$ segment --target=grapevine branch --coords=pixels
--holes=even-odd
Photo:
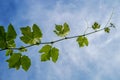
[[[76,38],[80,36],[86,36],[103,30],[105,29],[103,27],[102,29],[96,30],[82,35],[73,36],[69,37],[65,37],[57,40],[47,42],[43,42],[39,43],[26,46],[22,47],[24,48],[28,48],[39,44],[51,44],[59,42],[64,40]],[[9,49],[16,50],[20,50],[22,48],[19,47],[17,48],[9,48],[1,49],[0,51],[3,51]]]
[[[76,38],[80,36],[85,36],[90,35],[97,32],[102,31],[107,27],[107,26],[110,27],[116,27],[112,24],[110,25],[112,26],[108,26],[108,24],[108,22],[109,24],[113,15],[114,9],[113,7],[113,9],[109,19],[108,20],[104,27],[104,28],[97,30],[87,33],[86,32],[88,29],[89,28],[91,27],[88,27],[88,22],[87,24],[87,28],[84,33],[85,34],[75,36],[67,37],[62,38],[57,40],[46,42],[42,42],[30,45],[22,47],[23,48],[19,47],[15,48],[10,48],[0,49],[0,51],[9,50],[7,49],[15,50],[19,50],[24,48],[28,48],[36,45],[45,44],[51,44],[59,42],[65,40]],[[86,20],[86,22],[87,22],[87,21]]]

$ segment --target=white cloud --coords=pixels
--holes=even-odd
[[[89,47],[81,48],[79,48],[75,40],[76,39],[65,41],[55,44],[59,49],[60,47],[60,57],[57,63],[55,64],[46,62],[45,65],[41,63],[38,60],[38,55],[35,53],[38,48],[33,48],[29,55],[30,55],[33,61],[34,63],[35,61],[35,69],[37,74],[36,75],[36,76],[38,79],[42,77],[38,74],[41,74],[48,80],[55,80],[59,78],[59,80],[70,80],[73,74],[75,74],[71,72],[77,69],[80,70],[81,70],[87,73],[89,72],[95,76],[91,77],[95,80],[100,80],[105,76],[111,76],[111,78],[115,76],[118,77],[114,74],[116,69],[116,74],[120,74],[117,70],[117,69],[120,70],[119,66],[120,58],[119,60],[120,54],[119,56],[120,50],[117,50],[117,53],[114,54],[111,48],[115,48],[116,47],[110,47],[110,50],[109,48],[114,42],[116,40],[120,38],[118,30],[115,34],[114,31],[110,34],[106,35],[105,33],[101,32],[88,36],[90,41],[90,43]],[[110,16],[110,13],[112,9],[108,8],[109,6],[106,4],[102,4],[100,1],[100,5],[92,5],[96,3],[88,4],[86,5],[88,6],[79,6],[74,3],[70,3],[66,5],[65,5],[60,1],[53,5],[55,5],[53,9],[46,9],[43,4],[39,4],[39,1],[37,0],[36,1],[30,0],[27,5],[29,5],[28,6],[27,10],[25,7],[25,9],[27,13],[22,15],[24,19],[28,19],[30,24],[36,23],[42,26],[41,27],[41,28],[43,31],[45,39],[42,40],[47,40],[56,39],[55,35],[51,32],[54,28],[54,24],[64,24],[62,23],[67,22],[69,23],[71,28],[71,32],[70,35],[75,35],[82,34],[84,31],[86,27],[85,23],[84,18],[88,20],[89,26],[92,25],[93,22],[96,21],[100,22],[101,24],[105,24],[107,20]],[[41,64],[42,65],[44,65],[45,69],[49,70],[47,71],[49,72],[45,72],[47,74],[43,74],[45,70],[42,70]],[[95,70],[90,67],[91,65],[95,65],[96,69]],[[117,18],[117,25],[119,24],[120,18]],[[116,18],[115,16],[113,21],[116,22]],[[119,45],[119,41],[118,41],[114,43],[116,43]],[[17,16],[19,19],[19,15],[22,13],[19,14],[19,12]],[[76,8],[78,8],[76,10],[72,10]],[[108,36],[109,37],[104,37],[104,36]],[[118,45],[119,48],[116,49],[119,49],[120,47]],[[119,16],[118,13],[117,16]],[[46,36],[51,36],[49,37]]]

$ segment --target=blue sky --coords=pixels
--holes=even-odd
[[[55,47],[59,48],[60,52],[60,55],[58,60],[56,64],[50,61],[46,62],[41,62],[40,59],[40,55],[37,51],[43,46],[41,45],[38,47],[31,47],[27,53],[23,53],[30,57],[32,61],[32,64],[28,72],[26,72],[21,69],[17,71],[14,69],[8,69],[8,64],[4,61],[9,58],[5,56],[5,52],[4,51],[0,52],[0,80],[119,80],[120,78],[120,34],[120,27],[119,29],[120,21],[120,0],[66,0],[58,0],[54,1],[44,0],[0,0],[0,25],[4,25],[7,30],[7,24],[12,23],[17,31],[19,36],[21,35],[20,32],[19,28],[22,27],[29,25],[30,26],[35,23],[38,24],[43,32],[43,41],[47,41],[56,40],[57,38],[55,34],[53,32],[55,24],[62,24],[66,22],[70,25],[71,33],[67,36],[79,35],[77,34],[82,34],[86,28],[86,24],[85,20],[87,20],[88,24],[88,26],[91,26],[95,21],[99,22],[102,26],[103,27],[109,18],[111,14],[113,7],[114,9],[114,14],[111,21],[115,24],[117,28],[116,29],[112,29],[110,34],[107,34],[103,32],[101,32],[88,36],[89,42],[90,43],[88,47],[80,48],[79,48],[77,43],[76,43],[75,39],[69,40],[54,44]],[[17,42],[18,46],[22,45],[23,43],[19,41],[19,37],[17,37]]]

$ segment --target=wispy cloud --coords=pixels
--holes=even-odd
[[[59,59],[57,63],[48,62],[42,63],[39,59],[39,55],[36,51],[40,50],[41,45],[40,47],[30,48],[29,54],[27,54],[31,57],[33,65],[32,64],[30,72],[25,74],[26,76],[24,77],[28,78],[32,78],[28,75],[33,75],[36,80],[42,79],[45,80],[70,80],[74,79],[75,76],[79,77],[75,80],[85,79],[90,80],[101,80],[111,79],[111,80],[119,78],[120,70],[119,65],[120,61],[119,56],[120,58],[120,52],[119,47],[120,49],[119,42],[120,44],[119,38],[120,38],[119,34],[120,32],[118,31],[111,30],[111,33],[107,35],[103,32],[101,32],[88,36],[90,43],[88,47],[83,48],[79,48],[77,43],[75,39],[61,42],[54,45],[60,49],[60,54]],[[71,32],[69,36],[81,34],[83,33],[86,27],[85,19],[87,19],[89,26],[93,24],[94,21],[97,21],[104,26],[110,16],[113,7],[117,7],[119,2],[120,1],[113,2],[112,4],[108,3],[109,1],[102,0],[98,1],[94,0],[90,1],[82,1],[77,0],[69,2],[57,1],[54,3],[50,3],[54,5],[54,7],[51,7],[51,5],[46,7],[47,6],[38,0],[30,0],[25,2],[23,3],[27,5],[26,6],[20,7],[16,16],[15,20],[13,20],[13,22],[22,26],[22,22],[24,22],[26,26],[27,25],[33,25],[31,24],[36,23],[41,26],[40,27],[44,33],[44,37],[43,41],[47,41],[52,39],[56,39],[56,37],[52,31],[54,29],[54,25],[57,24],[64,24],[62,23],[67,22],[70,24]],[[119,12],[119,8],[116,9],[117,15],[116,13],[112,20],[115,24],[119,25],[120,18],[118,12]],[[85,76],[90,76],[90,78],[85,78]],[[86,75],[83,77],[82,73]],[[77,76],[75,72],[79,74]],[[113,4],[114,6],[110,6]],[[47,8],[50,7],[52,8]],[[23,73],[18,73],[21,74]]]

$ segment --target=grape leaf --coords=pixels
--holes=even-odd
[[[28,57],[28,56],[23,55],[22,57],[21,53],[13,53],[8,60],[6,60],[9,64],[9,68],[16,68],[18,70],[20,67],[21,65],[22,67],[26,72],[28,70],[31,64],[31,61]]]
[[[62,25],[56,25],[55,28],[54,33],[59,36],[62,37],[64,37],[69,33],[70,29],[68,24],[66,23],[64,23],[62,27]]]
[[[22,26],[21,31],[23,35],[23,36],[20,37],[20,38],[24,43],[29,44],[36,44],[40,43],[40,41],[42,37],[42,33],[39,27],[38,27],[35,23],[32,27],[33,32],[32,32],[30,27],[29,26],[25,27],[23,27]]]
[[[32,41],[31,40],[33,39],[32,32],[31,33],[31,29],[28,25],[27,27],[24,27],[20,28],[23,35],[23,36],[20,37],[20,38],[24,43],[29,44],[33,44],[31,43]]]
[[[12,54],[10,58],[7,60],[6,60],[9,64],[9,68],[14,68],[19,65],[16,64],[19,63],[21,56],[21,54],[19,53],[15,53],[13,54]]]
[[[14,29],[13,25],[11,24],[9,24],[8,28],[8,32],[6,34],[6,39],[7,41],[14,40],[16,38],[17,34],[15,30]]]
[[[84,36],[79,36],[76,41],[78,42],[80,48],[81,47],[88,46],[89,43],[87,38]]]
[[[70,26],[66,23],[64,23],[64,25],[63,34],[64,32],[66,36],[70,30],[69,27]]]
[[[59,50],[58,49],[54,47],[52,49],[52,46],[48,45],[46,45],[42,47],[39,51],[39,53],[43,53],[41,55],[41,61],[47,61],[51,59],[52,59],[53,62],[56,62],[58,58],[59,54]]]
[[[20,59],[15,65],[16,70],[20,70],[19,69],[21,65],[21,60],[20,62],[21,58],[20,57]]]
[[[21,36],[20,38],[24,43],[29,44],[33,44],[31,40],[33,38],[31,38],[27,36]]]
[[[28,37],[32,38],[32,34],[31,29],[28,25],[27,27],[24,27],[20,28],[21,31],[24,36],[28,36]]]
[[[28,56],[23,55],[21,59],[21,63],[22,67],[25,71],[27,71],[31,65],[31,61]]]
[[[43,53],[41,56],[41,61],[45,61],[50,60],[50,53],[52,46],[48,45],[46,45],[42,47],[39,51],[39,53]]]
[[[6,33],[6,38],[7,48],[12,48],[16,47],[16,45],[14,39],[16,38],[17,34],[12,24],[9,24],[8,27],[8,31]]]
[[[59,50],[58,49],[54,47],[55,48],[52,48],[50,53],[51,55],[52,61],[55,62],[58,60],[59,52]]]
[[[62,31],[62,25],[56,25],[55,27],[57,31]]]
[[[104,31],[107,33],[111,32],[110,31],[110,28],[106,27],[105,29],[104,27]]]
[[[39,51],[41,53],[48,53],[52,47],[53,46],[47,45],[43,46]]]
[[[100,26],[96,21],[92,26],[93,29],[95,30],[100,28]]]
[[[4,49],[5,48],[7,47],[6,40],[6,35],[5,30],[3,26],[0,26],[0,48]],[[2,44],[2,45],[1,46],[1,44]]]
[[[34,23],[32,28],[33,30],[33,34],[34,38],[42,38],[42,33],[39,27],[35,24]]]
[[[6,56],[12,55],[13,54],[13,50],[12,49],[8,49],[7,51],[6,49]]]
[[[12,48],[16,47],[15,41],[13,40],[9,40],[11,41],[7,41],[7,48]]]
[[[0,48],[4,49],[5,48],[12,48],[16,47],[16,45],[14,39],[16,38],[17,34],[15,31],[13,26],[12,25],[11,23],[8,27],[8,32],[5,32],[4,27],[2,26],[0,26],[0,44],[3,44],[1,45],[0,46]]]
[[[45,53],[41,55],[41,61],[46,61],[50,60],[50,54],[49,53]]]

